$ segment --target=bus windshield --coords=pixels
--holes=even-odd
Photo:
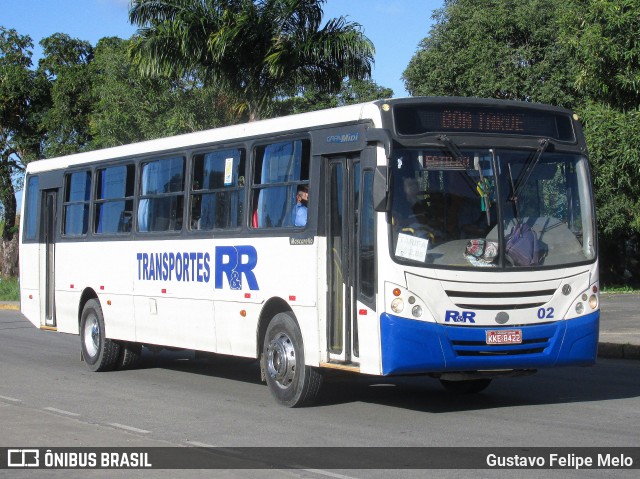
[[[391,200],[392,252],[396,261],[426,266],[469,268],[556,267],[593,260],[595,256],[595,234],[586,157],[580,155],[545,151],[546,146],[535,151],[507,149],[463,149],[450,155],[441,149],[395,149],[391,162]]]

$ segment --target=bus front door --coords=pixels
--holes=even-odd
[[[356,365],[360,363],[358,318],[368,310],[368,306],[362,304],[362,285],[374,280],[369,278],[375,267],[371,253],[373,249],[373,210],[370,202],[364,201],[361,189],[369,191],[372,184],[373,170],[367,163],[369,156],[365,150],[363,156],[348,156],[332,158],[328,161],[328,180],[326,184],[327,212],[326,222],[327,228],[327,272],[328,282],[327,327],[327,346],[330,362],[347,365]]]

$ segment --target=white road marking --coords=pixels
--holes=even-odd
[[[68,416],[77,417],[81,416],[80,415],[80,414],[67,411],[51,407],[45,407],[44,410]]]
[[[14,398],[4,396],[0,396],[0,400],[6,401],[7,402],[14,403],[19,404],[17,403],[22,403],[22,400]]]
[[[191,441],[187,440],[186,443],[190,446],[195,447],[212,448],[216,447],[216,446],[209,444],[196,441]]]
[[[123,429],[128,431],[133,432],[144,434],[149,434],[152,432],[150,431],[141,429],[117,423],[109,423],[108,425],[116,428]]]
[[[319,469],[303,469],[304,471],[313,473],[321,475],[335,478],[340,479],[356,479],[351,476],[348,476]]]

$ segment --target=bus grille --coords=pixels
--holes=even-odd
[[[502,292],[498,291],[482,292],[476,291],[472,292],[468,292],[449,290],[445,291],[447,295],[456,306],[462,309],[489,310],[495,310],[499,311],[510,310],[517,310],[540,307],[550,301],[556,289],[545,289],[543,290],[535,290],[512,292]]]
[[[533,354],[541,354],[550,344],[550,338],[535,338],[537,339],[523,340],[522,344],[512,345],[489,345],[480,341],[475,341],[455,340],[451,342],[453,349],[457,356],[472,357],[509,356]]]

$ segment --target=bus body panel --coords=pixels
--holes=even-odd
[[[318,290],[318,242],[293,247],[286,257],[272,252],[288,248],[289,236],[251,241],[255,246],[246,246],[247,240],[211,239],[93,242],[80,243],[63,241],[56,245],[56,298],[58,331],[78,334],[81,292],[89,289],[97,294],[103,310],[107,337],[140,343],[193,349],[247,357],[256,357],[260,345],[256,344],[258,321],[263,307],[270,298],[276,297],[288,304],[295,314],[305,339],[305,356],[309,364],[318,365],[321,359],[316,295]],[[246,251],[255,255],[255,267],[249,267]],[[239,275],[234,275],[231,260],[240,262]],[[36,321],[37,313],[29,316]]]
[[[516,326],[502,329],[521,329],[523,344],[499,346],[486,344],[486,331],[499,328],[482,327],[447,326],[433,323],[414,321],[387,314],[381,315],[383,374],[407,374],[452,371],[465,371],[545,368],[563,365],[590,365],[595,363],[598,340],[598,332],[600,312],[596,311],[583,317],[539,325]]]
[[[79,328],[81,300],[83,293],[87,292],[99,298],[103,313],[107,338],[135,341],[135,324],[133,311],[132,288],[133,282],[132,277],[135,265],[130,265],[126,258],[134,243],[125,241],[105,242],[81,242],[61,241],[56,244],[56,313],[58,331],[67,333],[78,334]]]
[[[38,243],[27,244],[21,245],[19,261],[20,261],[20,304],[23,315],[36,327],[40,327],[41,323],[41,316],[40,271],[40,250],[44,247]]]
[[[406,287],[425,302],[435,322],[445,324],[488,326],[501,324],[497,322],[497,314],[505,312],[508,316],[508,321],[502,324],[530,324],[548,322],[575,317],[575,304],[591,286],[589,271],[555,271],[555,278],[547,280],[527,281],[525,275],[512,275],[519,280],[505,281],[509,278],[493,276],[490,280],[480,281],[471,273],[465,283],[433,279],[406,273]],[[570,291],[567,296],[562,291]]]

